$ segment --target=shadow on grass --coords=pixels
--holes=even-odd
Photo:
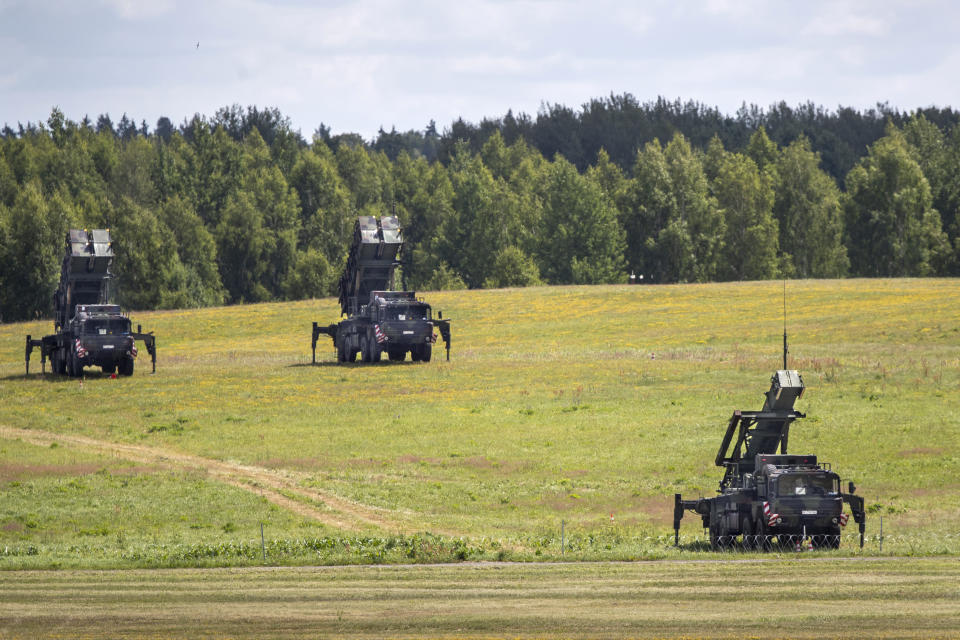
[[[331,367],[358,368],[377,367],[411,366],[428,365],[431,363],[419,362],[414,362],[409,360],[401,361],[390,361],[385,359],[375,363],[365,363],[357,361],[353,362],[341,363],[337,361],[319,361],[315,363],[294,363],[287,365],[287,368]]]
[[[102,380],[107,381],[111,381],[111,375],[98,370],[85,370],[82,378],[74,377],[53,373],[49,369],[46,373],[36,372],[32,372],[29,374],[13,374],[0,377],[0,382],[9,382],[23,380],[38,380],[51,384],[79,383],[81,379],[85,382]],[[117,376],[117,379],[122,379],[124,376]]]
[[[708,540],[696,540],[691,542],[683,543],[673,548],[675,548],[685,552],[714,552]]]

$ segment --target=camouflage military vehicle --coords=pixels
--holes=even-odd
[[[135,333],[131,329],[131,322],[118,305],[108,303],[110,295],[109,286],[112,275],[110,271],[114,255],[108,230],[71,230],[67,233],[66,252],[62,265],[60,283],[54,295],[55,333],[39,339],[26,336],[25,361],[28,375],[31,353],[34,348],[40,348],[42,372],[49,358],[54,373],[80,377],[85,367],[98,366],[107,374],[132,375],[137,354],[135,340],[143,340],[151,359],[154,373],[156,362],[156,341],[152,333],[142,333],[139,324]]]
[[[359,353],[363,362],[378,362],[384,352],[393,361],[403,361],[409,352],[412,361],[430,361],[438,330],[445,343],[447,360],[450,352],[450,321],[442,319],[442,312],[433,317],[431,306],[416,297],[414,291],[394,291],[394,279],[403,245],[402,232],[396,217],[359,216],[345,269],[339,283],[341,311],[347,318],[339,323],[323,326],[314,321],[312,331],[312,361],[316,363],[316,347],[319,336],[325,334],[331,336],[339,363],[353,362]]]
[[[721,549],[737,545],[747,549],[760,549],[789,545],[795,548],[839,548],[841,531],[848,521],[848,516],[842,512],[844,502],[849,504],[855,521],[859,524],[861,548],[865,529],[864,500],[855,494],[854,484],[849,482],[848,493],[841,493],[841,478],[825,463],[819,463],[815,455],[791,455],[787,453],[789,426],[796,420],[806,416],[794,409],[794,403],[803,395],[804,385],[798,371],[785,369],[775,372],[762,411],[734,411],[714,463],[726,470],[715,497],[684,500],[679,493],[675,494],[674,515],[675,543],[679,543],[679,528],[685,509],[701,516],[703,527],[708,530],[711,548]]]

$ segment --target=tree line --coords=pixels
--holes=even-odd
[[[404,285],[412,290],[624,282],[632,272],[656,283],[778,278],[956,275],[960,269],[960,133],[952,110],[839,112],[777,106],[765,111],[743,107],[733,119],[696,105],[663,102],[638,105],[626,96],[587,104],[579,114],[563,107],[544,107],[536,119],[511,116],[470,125],[458,120],[441,134],[432,122],[423,132],[383,132],[368,143],[355,134],[334,135],[322,125],[307,142],[277,109],[227,107],[210,118],[197,115],[178,126],[162,117],[153,129],[124,117],[115,125],[107,115],[74,123],[55,107],[46,122],[0,131],[0,320],[13,321],[49,315],[68,227],[112,229],[119,302],[134,309],[177,308],[334,295],[357,215],[397,214],[405,230]],[[840,158],[838,140],[866,140],[859,157]],[[842,120],[849,128],[846,138],[832,132]]]

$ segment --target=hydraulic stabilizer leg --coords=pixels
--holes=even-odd
[[[156,345],[154,337],[150,336],[150,340],[146,342],[148,352],[151,356],[152,372],[154,375],[156,372],[156,355],[157,357],[156,349]]]
[[[674,513],[675,546],[679,546],[679,531],[680,523],[686,510],[690,510],[700,516],[703,521],[704,528],[708,528],[709,524],[710,505],[710,501],[702,498],[684,501],[679,493],[675,494]]]
[[[675,546],[679,547],[679,528],[681,519],[682,519],[684,510],[682,504],[681,494],[677,493],[675,496],[674,523],[675,537]]]
[[[851,511],[855,521],[858,525],[860,537],[860,548],[862,549],[864,545],[865,533],[865,503],[863,498],[854,494],[856,489],[852,481],[849,484],[849,493],[842,494],[842,499],[850,505]]]
[[[446,351],[446,360],[449,361],[450,357],[451,337],[450,324],[450,320],[436,320],[435,324],[439,330],[442,338],[444,340]]]
[[[47,356],[47,351],[44,347],[43,340],[33,340],[31,335],[26,335],[25,354],[25,371],[26,375],[29,375],[29,368],[31,355],[32,351],[35,347],[41,349],[41,373],[45,375],[45,367]]]
[[[321,326],[316,322],[312,322],[312,339],[311,343],[312,359],[312,364],[316,364],[316,346],[320,335],[323,334],[330,336],[333,341],[335,350],[337,346],[337,336],[339,329],[339,324],[334,324],[326,326]]]
[[[142,333],[142,326],[137,324],[137,332],[132,335],[136,341],[138,339],[143,341],[147,350],[151,357],[152,373],[156,374],[156,357],[157,353],[156,346],[156,339],[152,332],[146,333]]]

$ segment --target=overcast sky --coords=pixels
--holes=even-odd
[[[882,101],[905,110],[934,105],[960,107],[960,2],[685,0],[639,2],[462,0],[425,2],[375,0],[351,2],[155,0],[43,1],[0,0],[0,123],[45,121],[54,105],[73,120],[108,112],[116,123],[124,113],[153,127],[161,115],[178,123],[197,112],[208,116],[224,105],[278,107],[308,139],[322,122],[335,133],[356,132],[369,139],[381,128],[423,129],[432,118],[441,130],[459,116],[474,122],[513,111],[535,115],[543,102],[578,107],[591,98],[629,92],[642,101],[665,97],[697,100],[732,114],[744,102],[767,106],[782,99],[792,106],[809,100],[834,110],[839,105],[866,108]]]

